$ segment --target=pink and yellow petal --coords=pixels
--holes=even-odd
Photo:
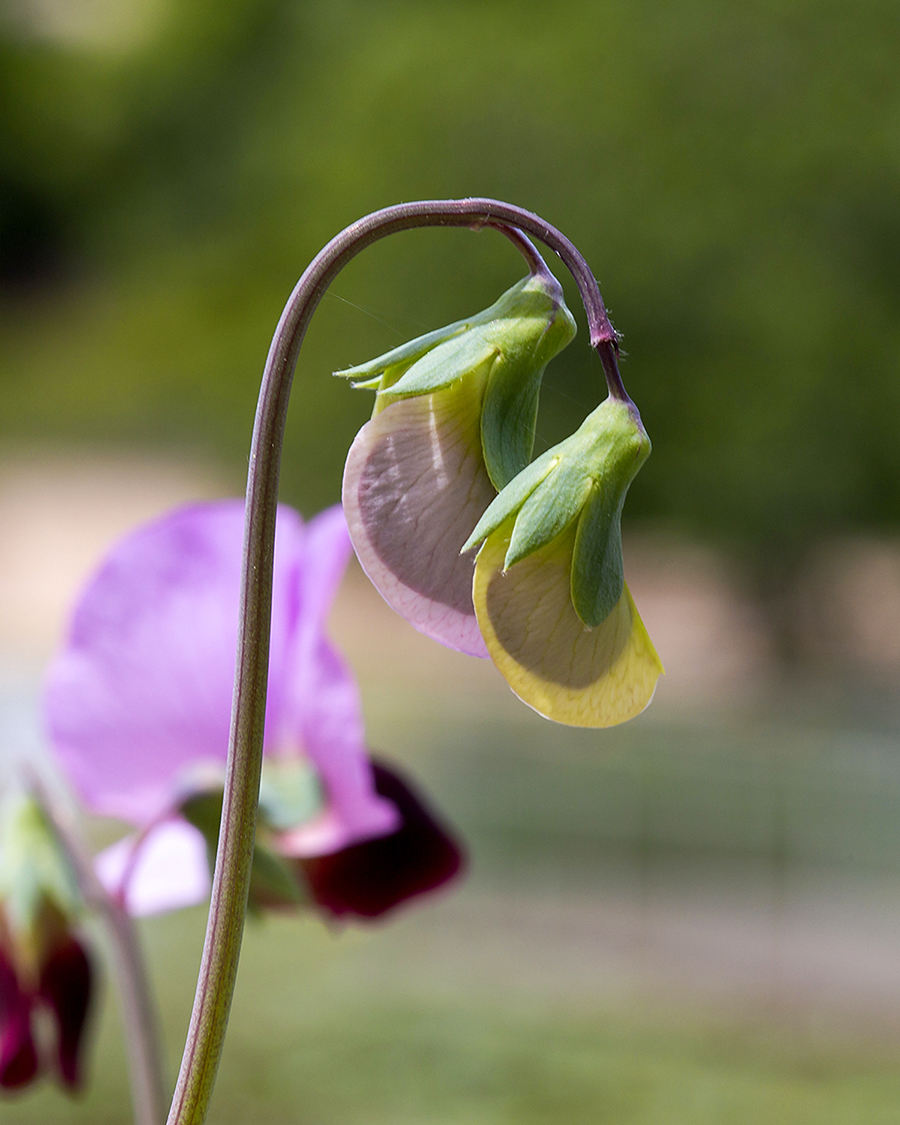
[[[361,429],[350,450],[344,474],[343,501],[348,527],[361,565],[386,601],[416,628],[448,646],[473,655],[486,656],[472,605],[473,552],[460,556],[460,550],[495,494],[484,463],[478,421],[484,380],[464,379],[442,391],[392,402]]]
[[[489,654],[517,696],[545,717],[564,724],[586,727],[606,727],[627,721],[641,712],[650,702],[663,667],[626,587],[614,609],[600,625],[590,630],[581,622],[570,600],[570,578],[575,526],[504,573],[503,568],[513,520],[508,521],[488,537],[478,557],[473,588],[476,614]]]

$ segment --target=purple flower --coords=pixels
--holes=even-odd
[[[85,950],[77,939],[67,933],[46,955],[37,978],[31,982],[19,973],[10,951],[0,945],[0,1089],[14,1089],[27,1085],[37,1077],[41,1066],[33,1032],[33,1018],[39,1010],[49,1011],[56,1038],[51,1063],[63,1085],[70,1090],[77,1090],[81,1083],[81,1050],[91,994],[92,970]]]
[[[135,915],[170,909],[202,900],[210,888],[208,853],[215,843],[227,751],[237,627],[244,506],[239,500],[182,508],[132,533],[115,547],[80,597],[67,643],[49,669],[45,698],[47,726],[59,759],[86,808],[96,813],[128,821],[139,830],[98,857],[99,875]],[[358,690],[350,672],[325,635],[326,619],[351,549],[340,507],[331,508],[305,526],[296,512],[282,506],[278,514],[273,587],[272,630],[259,832],[251,893],[258,903],[298,904],[309,900],[331,915],[383,913],[410,896],[435,887],[457,872],[461,862],[458,846],[417,799],[412,810],[390,785],[380,784],[367,756]],[[303,864],[324,856],[355,856],[350,866],[365,866],[376,842],[405,837],[418,820],[422,846],[383,854],[408,870],[376,912],[356,908],[350,897],[319,895]],[[365,878],[390,880],[375,864]]]
[[[79,893],[66,858],[39,804],[25,795],[6,798],[0,814],[0,1088],[10,1090],[30,1084],[44,1069],[54,1073],[65,1088],[75,1091],[81,1084],[81,1061],[92,991],[92,966],[83,945],[72,930],[81,906]],[[44,1034],[34,1034],[37,1019]]]

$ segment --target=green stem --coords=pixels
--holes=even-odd
[[[164,1078],[156,1011],[145,972],[134,921],[121,904],[106,895],[104,914],[114,956],[128,1052],[135,1125],[161,1125],[165,1121],[168,1095]]]
[[[292,377],[301,345],[312,316],[326,290],[342,268],[367,246],[398,231],[430,226],[517,228],[538,239],[559,256],[575,278],[587,313],[592,346],[600,353],[611,395],[629,402],[618,372],[616,338],[596,282],[586,262],[568,239],[538,216],[514,206],[490,199],[411,202],[383,209],[353,223],[329,242],[310,264],[290,296],[273,337],[262,380],[251,447],[247,489],[241,605],[230,742],[222,818],[205,943],[192,1016],[168,1125],[202,1125],[206,1118],[222,1049],[235,982],[246,908],[254,843],[265,718],[275,527],[281,450]],[[532,268],[534,259],[519,239],[513,239]]]

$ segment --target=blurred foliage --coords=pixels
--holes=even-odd
[[[340,228],[371,209],[411,198],[494,195],[538,211],[566,231],[592,263],[630,355],[623,372],[657,449],[629,498],[629,513],[738,546],[774,586],[811,540],[847,527],[896,528],[900,520],[900,379],[900,78],[896,62],[900,9],[892,0],[757,0],[737,6],[697,0],[458,1],[439,9],[406,1],[130,0],[128,20],[111,0],[69,5],[7,0],[0,26],[0,437],[150,443],[214,456],[230,467],[239,490],[261,366],[282,304],[308,260]],[[421,231],[377,245],[349,267],[317,314],[299,366],[282,491],[307,512],[336,498],[344,451],[371,404],[327,375],[492,302],[521,270],[512,249],[491,233]],[[537,449],[571,431],[598,398],[601,370],[581,337],[548,371]]]
[[[894,945],[900,852],[895,831],[900,780],[895,731],[824,725],[820,706],[814,718],[681,724],[640,722],[605,733],[564,731],[533,715],[515,723],[477,719],[449,699],[442,713],[427,713],[418,697],[391,750],[410,765],[471,845],[472,874],[460,887],[378,925],[335,932],[314,919],[272,916],[247,926],[233,1013],[210,1120],[220,1123],[350,1125],[597,1125],[895,1125],[898,1115],[897,977],[876,973]],[[88,1087],[81,1099],[67,1099],[48,1084],[2,1104],[3,1125],[116,1125],[129,1119],[123,1042],[116,1003],[109,994],[101,1007]],[[141,922],[162,1020],[170,1078],[176,1074],[202,942],[206,911],[197,908]]]
[[[572,1002],[554,1005],[529,997],[512,1004],[502,987],[440,988],[439,970],[427,979],[384,971],[383,942],[327,943],[309,929],[275,921],[246,935],[235,1008],[211,1115],[220,1125],[291,1125],[308,1121],[329,1125],[579,1125],[608,1121],[621,1125],[805,1125],[895,1125],[897,1112],[897,1051],[889,1045],[831,1043],[808,1035],[791,1042],[783,1032],[743,1026],[734,1021],[675,1017],[647,1019],[637,1000],[613,1006]],[[94,1059],[95,1077],[83,1099],[67,1100],[48,1086],[3,1107],[6,1125],[119,1125],[129,1117],[121,1039],[113,1019],[104,1020]],[[183,1037],[184,1009],[174,985],[191,994],[188,973],[173,972],[200,937],[198,918],[183,914],[149,923],[150,951],[163,991],[163,1016],[174,1041]],[[431,934],[409,927],[401,939],[407,954]]]

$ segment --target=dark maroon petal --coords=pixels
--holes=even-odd
[[[34,1079],[38,1070],[38,1059],[31,1031],[31,998],[21,989],[15,972],[4,952],[0,949],[0,1088],[13,1089],[26,1085]]]
[[[377,918],[407,900],[436,888],[456,876],[463,866],[464,859],[461,847],[438,821],[422,800],[395,771],[373,760],[373,770],[376,792],[396,805],[403,823],[394,833],[351,846],[329,855],[299,860],[316,903],[336,917],[351,914],[366,918]]]
[[[90,1003],[92,976],[91,964],[81,944],[71,937],[66,942],[56,948],[43,967],[39,995],[51,1008],[55,1016],[58,1029],[57,1061],[60,1079],[70,1089],[78,1088],[81,1081],[80,1055]]]

